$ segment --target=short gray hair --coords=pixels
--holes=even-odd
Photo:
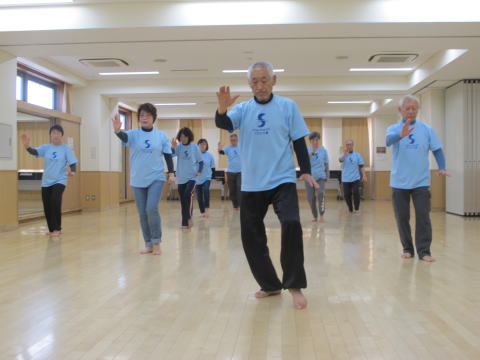
[[[401,109],[407,102],[413,101],[417,102],[418,105],[420,105],[420,101],[416,96],[409,94],[404,96],[400,99],[400,100],[398,104]]]
[[[253,70],[258,68],[267,70],[268,73],[270,77],[273,77],[274,75],[273,66],[271,63],[262,61],[263,62],[258,62],[253,64],[249,66],[247,74],[249,80],[250,78],[251,80],[251,75],[253,71]]]
[[[309,135],[309,140],[315,139],[316,138],[320,139],[321,138],[321,134],[319,132],[313,131],[315,132],[311,132]]]

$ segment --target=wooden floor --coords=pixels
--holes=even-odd
[[[327,204],[326,224],[311,224],[309,211],[303,201],[301,211],[304,233],[309,307],[301,312],[292,308],[290,294],[259,300],[252,297],[257,286],[250,273],[241,246],[238,214],[233,212],[228,202],[213,202],[210,220],[197,220],[192,231],[183,233],[179,228],[179,202],[162,202],[161,209],[163,224],[163,256],[138,255],[142,242],[134,204],[128,204],[113,210],[64,216],[64,235],[57,241],[42,235],[46,230],[43,221],[24,224],[16,231],[0,234],[0,359],[106,359],[110,360],[143,359],[407,359],[480,359],[480,220],[463,218],[438,212],[432,214],[434,233],[433,255],[439,260],[433,264],[399,258],[401,250],[389,202],[364,202],[362,216],[347,215],[343,203],[332,199]],[[280,224],[270,209],[266,221],[272,258],[278,268]]]

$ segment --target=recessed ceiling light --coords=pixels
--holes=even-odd
[[[328,101],[328,104],[369,104],[373,101]]]
[[[149,71],[147,72],[105,72],[99,73],[99,75],[106,76],[126,75],[156,75],[160,73],[157,71]]]
[[[223,73],[246,73],[249,71],[247,70],[222,70]],[[273,72],[285,72],[285,69],[274,69]]]
[[[16,1],[10,0],[0,0],[0,7],[3,6],[18,6],[39,5],[43,5],[60,4],[64,4],[73,3],[73,0],[14,0]]]
[[[167,62],[167,60],[162,58],[158,58],[153,60],[155,61],[153,62],[162,63]]]
[[[413,68],[350,68],[350,70],[348,71],[355,72],[405,72],[413,70]]]
[[[156,103],[155,106],[193,106],[197,105],[197,103]]]
[[[349,56],[336,56],[336,59],[339,60],[345,60],[349,59]]]

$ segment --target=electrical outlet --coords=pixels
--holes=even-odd
[[[90,201],[90,195],[86,195],[85,198],[86,201]]]
[[[95,201],[96,197],[95,195],[91,195],[90,197],[92,201]]]

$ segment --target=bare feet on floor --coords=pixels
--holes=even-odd
[[[255,297],[258,299],[263,298],[270,296],[279,295],[281,292],[281,290],[270,291],[266,291],[260,290],[255,293]]]
[[[140,251],[140,254],[148,254],[153,252],[153,249],[152,248],[148,248],[148,247]]]
[[[313,218],[312,221],[312,222],[316,222],[319,220],[317,218]]]
[[[323,223],[325,222],[324,217],[322,214],[318,220],[318,222]]]
[[[306,308],[308,303],[306,298],[303,294],[301,290],[302,289],[288,289],[291,294],[294,308],[299,310],[304,309]]]
[[[152,254],[155,255],[161,255],[161,253],[160,244],[153,244],[152,250]]]
[[[354,213],[356,215],[360,215],[360,210],[355,210]]]
[[[188,222],[188,228],[192,228],[194,224],[192,219],[189,219]]]
[[[181,229],[184,230],[189,230],[189,226],[181,226]]]
[[[61,235],[61,231],[52,231],[54,232],[50,233],[50,236],[53,237],[59,237]]]
[[[423,256],[420,260],[427,262],[435,262],[436,260],[436,259],[429,255],[424,255],[426,256]]]
[[[411,253],[406,252],[402,254],[401,257],[403,259],[411,259],[413,257]]]

